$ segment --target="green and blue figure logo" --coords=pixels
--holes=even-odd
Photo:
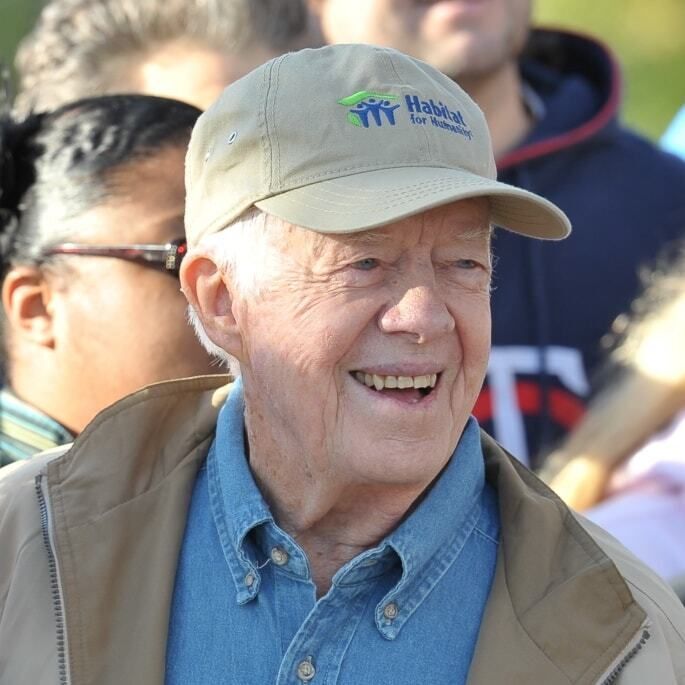
[[[337,101],[339,104],[350,108],[347,115],[347,121],[351,124],[358,127],[369,128],[370,122],[374,122],[376,126],[381,127],[386,120],[391,126],[395,126],[395,111],[400,105],[392,105],[393,101],[399,99],[396,95],[366,91],[361,91]]]

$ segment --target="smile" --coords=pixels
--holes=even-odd
[[[406,402],[417,402],[431,394],[437,384],[440,374],[436,373],[416,376],[402,376],[373,374],[362,371],[355,371],[351,373],[355,380],[380,394]]]

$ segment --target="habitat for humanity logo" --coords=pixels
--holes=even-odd
[[[347,117],[348,122],[357,127],[369,128],[370,121],[381,127],[385,119],[390,125],[395,126],[395,111],[401,105],[392,105],[391,102],[398,99],[395,95],[390,94],[376,93],[368,91],[361,91],[337,101],[337,103],[350,108]]]
[[[342,99],[338,100],[338,104],[348,107],[347,121],[352,125],[363,128],[369,128],[372,122],[377,128],[387,123],[394,127],[396,123],[396,110],[402,110],[402,103],[392,104],[400,98],[393,94],[365,91],[361,91]],[[432,98],[425,99],[417,95],[404,95],[404,102],[409,118],[409,123],[418,126],[431,126],[460,135],[471,141],[473,135],[464,118],[461,111],[451,109],[441,101],[436,101]]]
[[[460,111],[451,109],[441,101],[435,102],[432,98],[422,99],[415,95],[405,95],[405,100],[410,116],[410,122],[416,125],[431,125],[464,136],[470,141],[473,133],[468,127]],[[428,115],[423,117],[422,113]]]

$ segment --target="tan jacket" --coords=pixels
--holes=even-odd
[[[213,437],[218,408],[227,394],[216,395],[225,378],[209,377],[159,384],[126,398],[98,416],[71,448],[0,471],[0,685],[98,685],[163,684],[167,627],[178,554],[194,479]],[[580,522],[549,489],[484,435],[488,480],[497,488],[501,513],[501,540],[497,569],[469,678],[469,685],[561,685],[576,684],[667,685],[685,684],[685,611],[669,589],[616,542],[588,522]]]

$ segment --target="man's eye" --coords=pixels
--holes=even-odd
[[[379,264],[378,260],[373,258],[367,258],[354,262],[351,266],[355,269],[366,271],[370,271],[377,267]]]
[[[478,263],[474,260],[470,259],[460,259],[455,262],[456,266],[462,269],[474,269],[478,267]]]

